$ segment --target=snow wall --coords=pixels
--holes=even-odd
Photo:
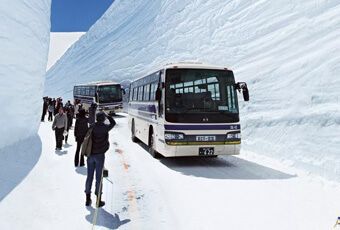
[[[129,0],[117,0],[85,35],[68,50],[65,54],[48,72],[45,92],[49,95],[71,97],[73,84],[106,79],[122,80],[136,78],[158,66],[172,61],[195,60],[226,66],[234,70],[237,80],[248,82],[251,98],[249,103],[240,102],[243,139],[243,149],[277,158],[293,165],[332,179],[340,180],[340,42],[340,0],[283,1],[261,0],[195,0],[161,0],[157,1]]]
[[[0,96],[1,112],[0,125],[1,129],[0,148],[30,137],[36,136],[40,122],[42,107],[43,83],[46,70],[47,59],[49,44],[50,22],[50,10],[51,0],[1,0],[0,11]]]

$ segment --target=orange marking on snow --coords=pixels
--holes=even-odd
[[[125,171],[127,171],[130,166],[126,163],[124,161],[123,163]]]
[[[136,193],[132,187],[130,183],[128,183],[128,186],[129,188],[127,192],[127,198],[129,205],[128,211],[131,219],[140,219],[140,213],[139,215],[138,205],[136,197]],[[121,149],[115,149],[115,152],[121,155],[121,162],[125,172],[128,173],[128,170],[130,166],[131,165],[127,164],[123,153],[125,152]],[[141,229],[140,226],[135,226],[132,228],[137,229]],[[138,225],[138,222],[133,222],[133,223]]]

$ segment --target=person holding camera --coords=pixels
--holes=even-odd
[[[87,177],[85,186],[86,200],[86,207],[92,204],[91,197],[91,190],[94,174],[96,171],[96,176],[95,193],[97,197],[97,206],[101,207],[105,205],[105,202],[101,200],[102,190],[102,176],[105,159],[105,153],[109,148],[109,131],[117,124],[112,117],[101,111],[97,113],[96,118],[96,122],[89,128],[92,128],[92,147],[90,156],[87,159]],[[107,118],[110,124],[106,124],[104,123]]]

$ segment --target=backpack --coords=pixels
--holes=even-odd
[[[81,155],[85,155],[83,156],[89,157],[91,153],[92,149],[92,136],[93,126],[91,126],[88,130],[84,138],[81,148]]]

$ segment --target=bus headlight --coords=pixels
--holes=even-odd
[[[227,139],[241,139],[241,133],[239,132],[235,132],[237,133],[234,132],[232,133],[227,133]]]
[[[166,132],[164,136],[165,140],[184,140],[184,134],[182,133],[170,133]]]

